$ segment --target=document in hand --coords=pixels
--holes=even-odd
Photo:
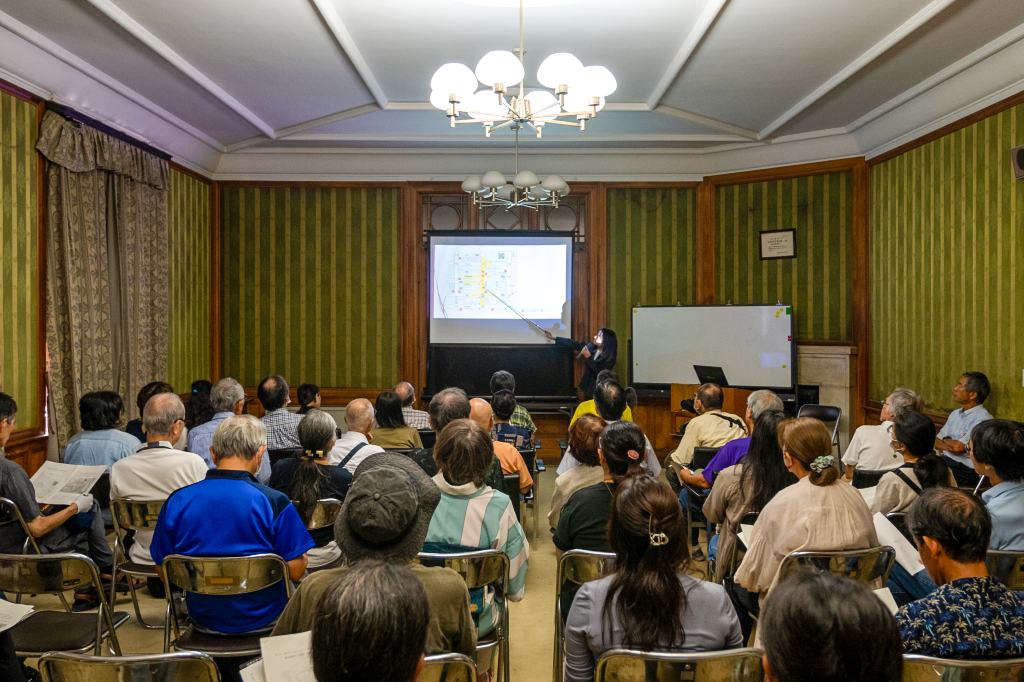
[[[273,680],[275,682],[316,682],[310,653],[311,643],[311,632],[262,638],[261,645],[262,658],[240,670],[243,682],[261,682]]]
[[[879,512],[874,514],[873,519],[877,537],[881,546],[891,546],[896,552],[896,561],[911,575],[915,575],[925,568],[920,562],[920,557],[918,551],[884,515]]]
[[[90,466],[66,464],[46,461],[31,479],[36,495],[36,501],[41,504],[70,505],[81,495],[89,492],[106,470],[103,465]]]

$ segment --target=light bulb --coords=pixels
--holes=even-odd
[[[513,183],[516,187],[523,188],[533,187],[540,184],[540,180],[534,172],[527,170],[522,170],[514,178]]]
[[[514,190],[514,186],[507,184],[502,187],[498,188],[496,193],[498,197],[504,200],[511,201]]]
[[[448,91],[436,90],[432,90],[430,97],[430,103],[435,107],[442,110],[446,110],[451,105],[449,100],[450,94]],[[460,108],[465,106],[465,102],[461,102],[461,96],[460,98]]]
[[[523,79],[524,71],[522,64],[513,53],[503,50],[498,50],[487,53],[478,63],[475,73],[480,82],[491,88],[497,83],[503,83],[507,88],[517,84]]]
[[[561,84],[570,84],[575,81],[584,67],[580,60],[570,53],[560,52],[551,55],[544,60],[538,69],[537,76],[539,82],[546,87],[554,89]]]
[[[567,185],[563,178],[557,175],[549,175],[541,182],[540,187],[549,192],[560,192],[563,188],[567,187]]]
[[[541,121],[548,121],[553,120],[556,115],[561,112],[561,108],[556,97],[550,92],[543,90],[537,90],[527,94],[526,99],[531,103],[531,113]]]
[[[460,63],[447,63],[440,67],[434,74],[431,80],[431,91],[438,91],[444,94],[447,102],[447,94],[455,92],[459,94],[463,101],[477,89],[476,77],[469,67]]]
[[[571,92],[565,96],[565,102],[564,109],[568,112],[592,112],[589,102],[589,97],[585,95]],[[603,109],[605,105],[605,98],[602,96],[596,110],[599,111]]]
[[[480,191],[483,189],[482,181],[480,176],[474,176],[466,177],[461,186],[462,190],[466,192],[472,193]]]
[[[528,193],[529,198],[536,200],[542,200],[547,199],[549,195],[544,189],[539,186],[531,188]]]
[[[497,171],[489,171],[482,177],[481,182],[484,187],[491,188],[499,188],[505,186],[507,182],[503,174]]]
[[[499,104],[497,100],[497,96],[493,91],[487,90],[479,90],[468,98],[467,102],[463,103],[461,108],[467,112],[473,119],[484,119],[491,120],[503,118],[506,111],[504,106]]]
[[[606,97],[614,92],[617,87],[617,83],[612,73],[605,66],[587,66],[580,72],[576,81],[570,84],[571,88],[570,92],[588,97]]]

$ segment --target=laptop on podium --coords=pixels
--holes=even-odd
[[[698,379],[698,384],[701,385],[708,383],[713,383],[722,388],[730,387],[722,367],[714,366],[692,365]]]

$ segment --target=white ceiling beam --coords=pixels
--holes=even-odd
[[[758,141],[761,139],[757,132],[737,126],[708,117],[666,105],[660,105],[653,111],[664,113],[676,117],[726,132],[751,140]]]
[[[1024,23],[990,42],[901,94],[893,98],[859,118],[846,127],[851,133],[893,110],[943,83],[1000,51],[1014,44],[1024,38]]]
[[[301,133],[340,121],[376,112],[382,110],[374,103],[367,104],[312,119],[276,130],[274,139],[278,140],[301,134]],[[229,153],[257,145],[266,140],[261,136],[256,136],[230,145],[225,149]]]
[[[117,6],[110,0],[87,0],[95,7],[181,72],[267,136],[274,137],[274,129],[172,49]]]
[[[668,89],[678,77],[691,57],[723,10],[730,0],[710,0],[707,4],[681,46],[679,50],[655,88],[647,103],[649,110],[656,110]]]
[[[6,13],[0,12],[0,25],[25,40],[86,76],[103,85],[130,101],[221,153],[225,152],[225,146],[208,134],[174,115],[109,75],[93,66]],[[82,105],[68,104],[74,108],[80,108]]]
[[[917,30],[957,0],[933,0],[892,32],[791,108],[760,132],[762,138],[771,135],[777,130],[801,114],[827,94],[851,78],[887,51]]]
[[[349,33],[331,0],[311,0],[315,7],[342,49],[351,62],[380,109],[385,109],[389,106],[386,95],[367,64],[350,33]]]

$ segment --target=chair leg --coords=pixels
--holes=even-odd
[[[129,592],[133,602],[134,608],[138,622],[146,629],[158,630],[162,627],[160,624],[150,624],[142,616],[133,577],[134,576],[128,575]],[[112,596],[111,602],[112,606],[114,602]]]

